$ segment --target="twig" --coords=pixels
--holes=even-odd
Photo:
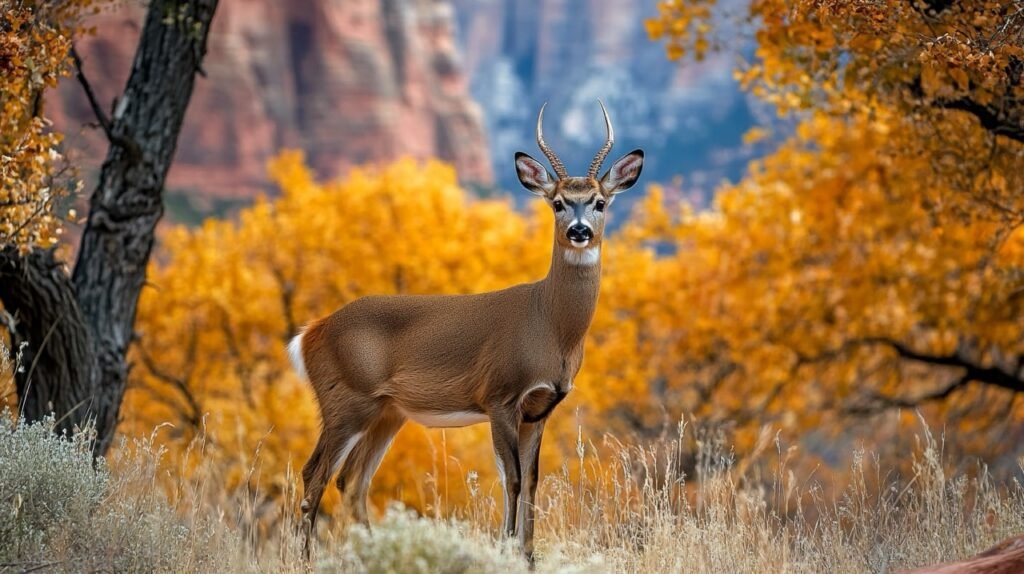
[[[83,88],[91,108],[106,136],[111,143],[118,145],[127,151],[132,162],[139,163],[142,158],[142,151],[140,146],[132,139],[116,133],[110,118],[104,113],[89,82],[85,76],[82,61],[75,47],[71,46],[70,52],[76,71],[76,76]],[[121,115],[115,114],[115,120]]]
[[[70,52],[76,71],[76,76],[83,89],[92,110],[100,126],[110,141],[114,141],[114,136],[112,132],[110,120],[100,106],[91,85],[85,76],[82,61],[78,53],[76,48],[72,45]]]

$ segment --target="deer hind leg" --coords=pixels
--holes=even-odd
[[[512,537],[515,533],[517,508],[521,485],[521,472],[518,439],[518,414],[503,412],[492,413],[491,424],[492,437],[499,474],[503,484],[504,492],[504,509],[503,532],[507,537]]]
[[[395,407],[387,407],[369,428],[361,441],[345,463],[337,480],[337,486],[349,502],[355,519],[361,524],[368,525],[367,496],[371,482],[395,436],[405,422],[405,418]]]
[[[351,391],[345,392],[340,384],[335,387],[342,396],[332,398],[332,402],[322,403],[323,429],[313,453],[303,468],[304,496],[301,506],[306,527],[306,553],[309,554],[319,507],[325,487],[331,476],[339,470],[363,438],[367,430],[378,415],[380,409],[374,400],[360,397]]]

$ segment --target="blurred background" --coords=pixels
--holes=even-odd
[[[520,190],[511,161],[516,150],[537,155],[534,131],[539,105],[548,101],[546,138],[574,173],[585,169],[605,135],[597,99],[609,106],[616,131],[616,152],[645,148],[645,181],[667,183],[670,191],[703,206],[722,179],[738,180],[757,148],[743,145],[741,137],[751,126],[773,122],[770,106],[740,90],[733,71],[752,46],[730,33],[729,4],[742,9],[742,1],[718,6],[724,34],[735,42],[684,66],[666,59],[663,46],[649,40],[643,22],[657,14],[656,3],[606,0],[416,0],[276,1],[225,0],[217,10],[204,67],[208,78],[197,83],[168,183],[167,199],[172,219],[195,224],[205,215],[222,214],[262,193],[274,193],[264,165],[281,148],[302,149],[317,174],[332,178],[357,165],[387,162],[402,157],[437,158],[455,165],[461,183],[481,195]],[[98,33],[83,40],[78,47],[101,102],[111,101],[126,79],[139,34],[141,9],[130,5],[94,20]],[[83,127],[95,121],[81,89],[72,78],[62,85],[49,112],[81,159],[96,166],[107,148],[101,132]]]

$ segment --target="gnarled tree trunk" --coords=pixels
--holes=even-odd
[[[64,429],[93,419],[97,431],[96,454],[105,454],[113,438],[127,381],[126,353],[132,340],[136,309],[154,239],[154,230],[163,212],[162,191],[196,76],[200,69],[217,0],[153,0],[148,10],[129,80],[111,118],[106,118],[83,80],[110,145],[91,204],[74,273],[69,279],[49,252],[21,256],[12,248],[0,251],[0,299],[16,319],[14,340],[29,342],[26,368],[15,376],[23,415],[32,420],[53,411]]]

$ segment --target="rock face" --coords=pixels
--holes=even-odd
[[[656,13],[656,2],[626,2],[619,0],[454,0],[473,96],[484,108],[497,176],[503,187],[517,188],[511,158],[518,149],[534,154],[533,133],[538,107],[547,101],[545,137],[573,172],[584,170],[603,139],[604,127],[596,100],[600,98],[609,106],[618,140],[609,160],[638,146],[647,151],[643,181],[670,181],[676,174],[684,174],[688,193],[697,193],[703,200],[722,178],[739,178],[754,151],[741,144],[742,133],[772,114],[740,91],[731,75],[745,48],[726,17],[715,28],[726,41],[703,62],[669,62],[662,44],[649,41],[642,22]],[[741,13],[746,0],[721,0],[717,5],[722,12]]]
[[[463,181],[487,184],[493,179],[481,112],[471,98],[454,37],[452,8],[447,0],[221,0],[214,22],[205,69],[207,77],[197,82],[167,187],[209,199],[243,199],[267,190],[266,161],[282,148],[301,148],[314,168],[323,176],[335,176],[356,165],[385,161],[402,156],[437,157],[455,164]],[[111,101],[127,78],[142,18],[139,8],[127,8],[97,19],[98,34],[79,43],[87,75],[104,105]],[[98,131],[79,127],[94,120],[77,82],[69,80],[62,85],[48,111],[68,137],[70,144],[98,166],[107,147]]]

